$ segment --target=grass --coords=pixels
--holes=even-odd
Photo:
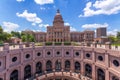
[[[120,46],[120,43],[113,43],[112,46]]]
[[[43,43],[35,43],[35,46],[43,46]]]

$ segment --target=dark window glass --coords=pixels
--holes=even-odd
[[[61,54],[59,53],[61,52],[57,52],[57,55]]]
[[[42,54],[39,52],[38,51],[37,56],[40,56]]]
[[[98,56],[98,60],[103,61],[103,57],[102,56]]]
[[[69,55],[69,52],[66,52],[66,55]]]
[[[119,66],[119,62],[117,60],[113,60],[113,64],[117,67]]]
[[[52,53],[48,52],[47,51],[47,55],[50,55]]]
[[[0,80],[3,80],[1,77]]]
[[[0,61],[0,67],[2,63]]]
[[[26,58],[29,58],[30,56],[30,54],[26,54]]]
[[[17,57],[13,57],[12,59],[12,63],[13,62],[17,61]]]
[[[112,80],[120,80],[115,76],[114,77],[113,75]]]
[[[90,56],[89,52],[88,54],[87,52],[86,57],[88,57],[89,59]]]
[[[75,56],[79,56],[79,52],[74,53],[77,55]]]

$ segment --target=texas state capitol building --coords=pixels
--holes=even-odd
[[[88,46],[78,45],[79,46],[73,45],[66,45],[63,43],[60,45],[55,45],[54,43],[51,45],[46,45],[38,46],[31,42],[29,47],[26,47],[24,43],[20,43],[20,44],[14,46],[10,46],[7,42],[3,44],[5,45],[0,47],[0,80],[120,80],[120,47],[116,46],[112,46],[108,43],[102,44],[97,44],[93,42],[93,43]],[[47,37],[47,41],[62,42],[71,40],[73,40],[69,38],[72,33],[70,33],[69,26],[62,27],[60,26],[64,26],[63,23],[64,23],[60,14],[58,10],[53,23],[53,27],[47,27],[48,32],[46,35]],[[84,37],[84,35],[86,32],[82,32],[80,36],[83,36],[79,39],[81,40],[81,38],[85,40],[87,38],[93,36],[87,33]],[[80,33],[76,33],[76,35],[78,34]],[[45,33],[40,33],[43,34]]]
[[[59,10],[57,10],[57,12],[54,18],[53,22],[53,26],[47,26],[47,31],[45,32],[37,32],[29,31],[25,31],[23,32],[29,33],[34,35],[36,43],[37,42],[71,42],[69,41],[78,42],[92,42],[94,39],[94,31],[88,30],[86,30],[82,32],[70,32],[70,26],[66,26],[65,27],[64,22]]]

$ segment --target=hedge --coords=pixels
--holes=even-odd
[[[52,42],[46,42],[45,45],[52,45]]]
[[[64,42],[64,45],[71,45],[71,42]]]
[[[55,45],[61,45],[63,43],[59,42],[55,42]]]

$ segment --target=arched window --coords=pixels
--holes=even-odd
[[[89,77],[90,79],[92,76],[92,67],[88,64],[86,64],[85,67],[85,76]]]
[[[112,80],[119,80],[119,78],[115,76],[114,77],[113,75]]]
[[[71,61],[67,60],[65,62],[65,71],[70,71],[70,62]]]
[[[47,72],[51,72],[52,70],[52,63],[49,59],[46,63],[46,70]]]
[[[32,66],[29,65],[25,66],[24,71],[24,79],[27,79],[31,77],[31,67]]]
[[[14,70],[10,75],[10,80],[18,80],[18,70]]]
[[[58,59],[55,63],[55,70],[57,71],[61,71],[61,63]]]
[[[3,80],[3,78],[0,78],[0,80]]]
[[[105,74],[103,70],[102,69],[98,69],[97,72],[97,80],[105,80]]]
[[[39,61],[36,65],[36,72],[37,74],[42,73],[42,63],[40,62]]]
[[[80,64],[77,60],[74,65],[75,72],[80,72]]]

